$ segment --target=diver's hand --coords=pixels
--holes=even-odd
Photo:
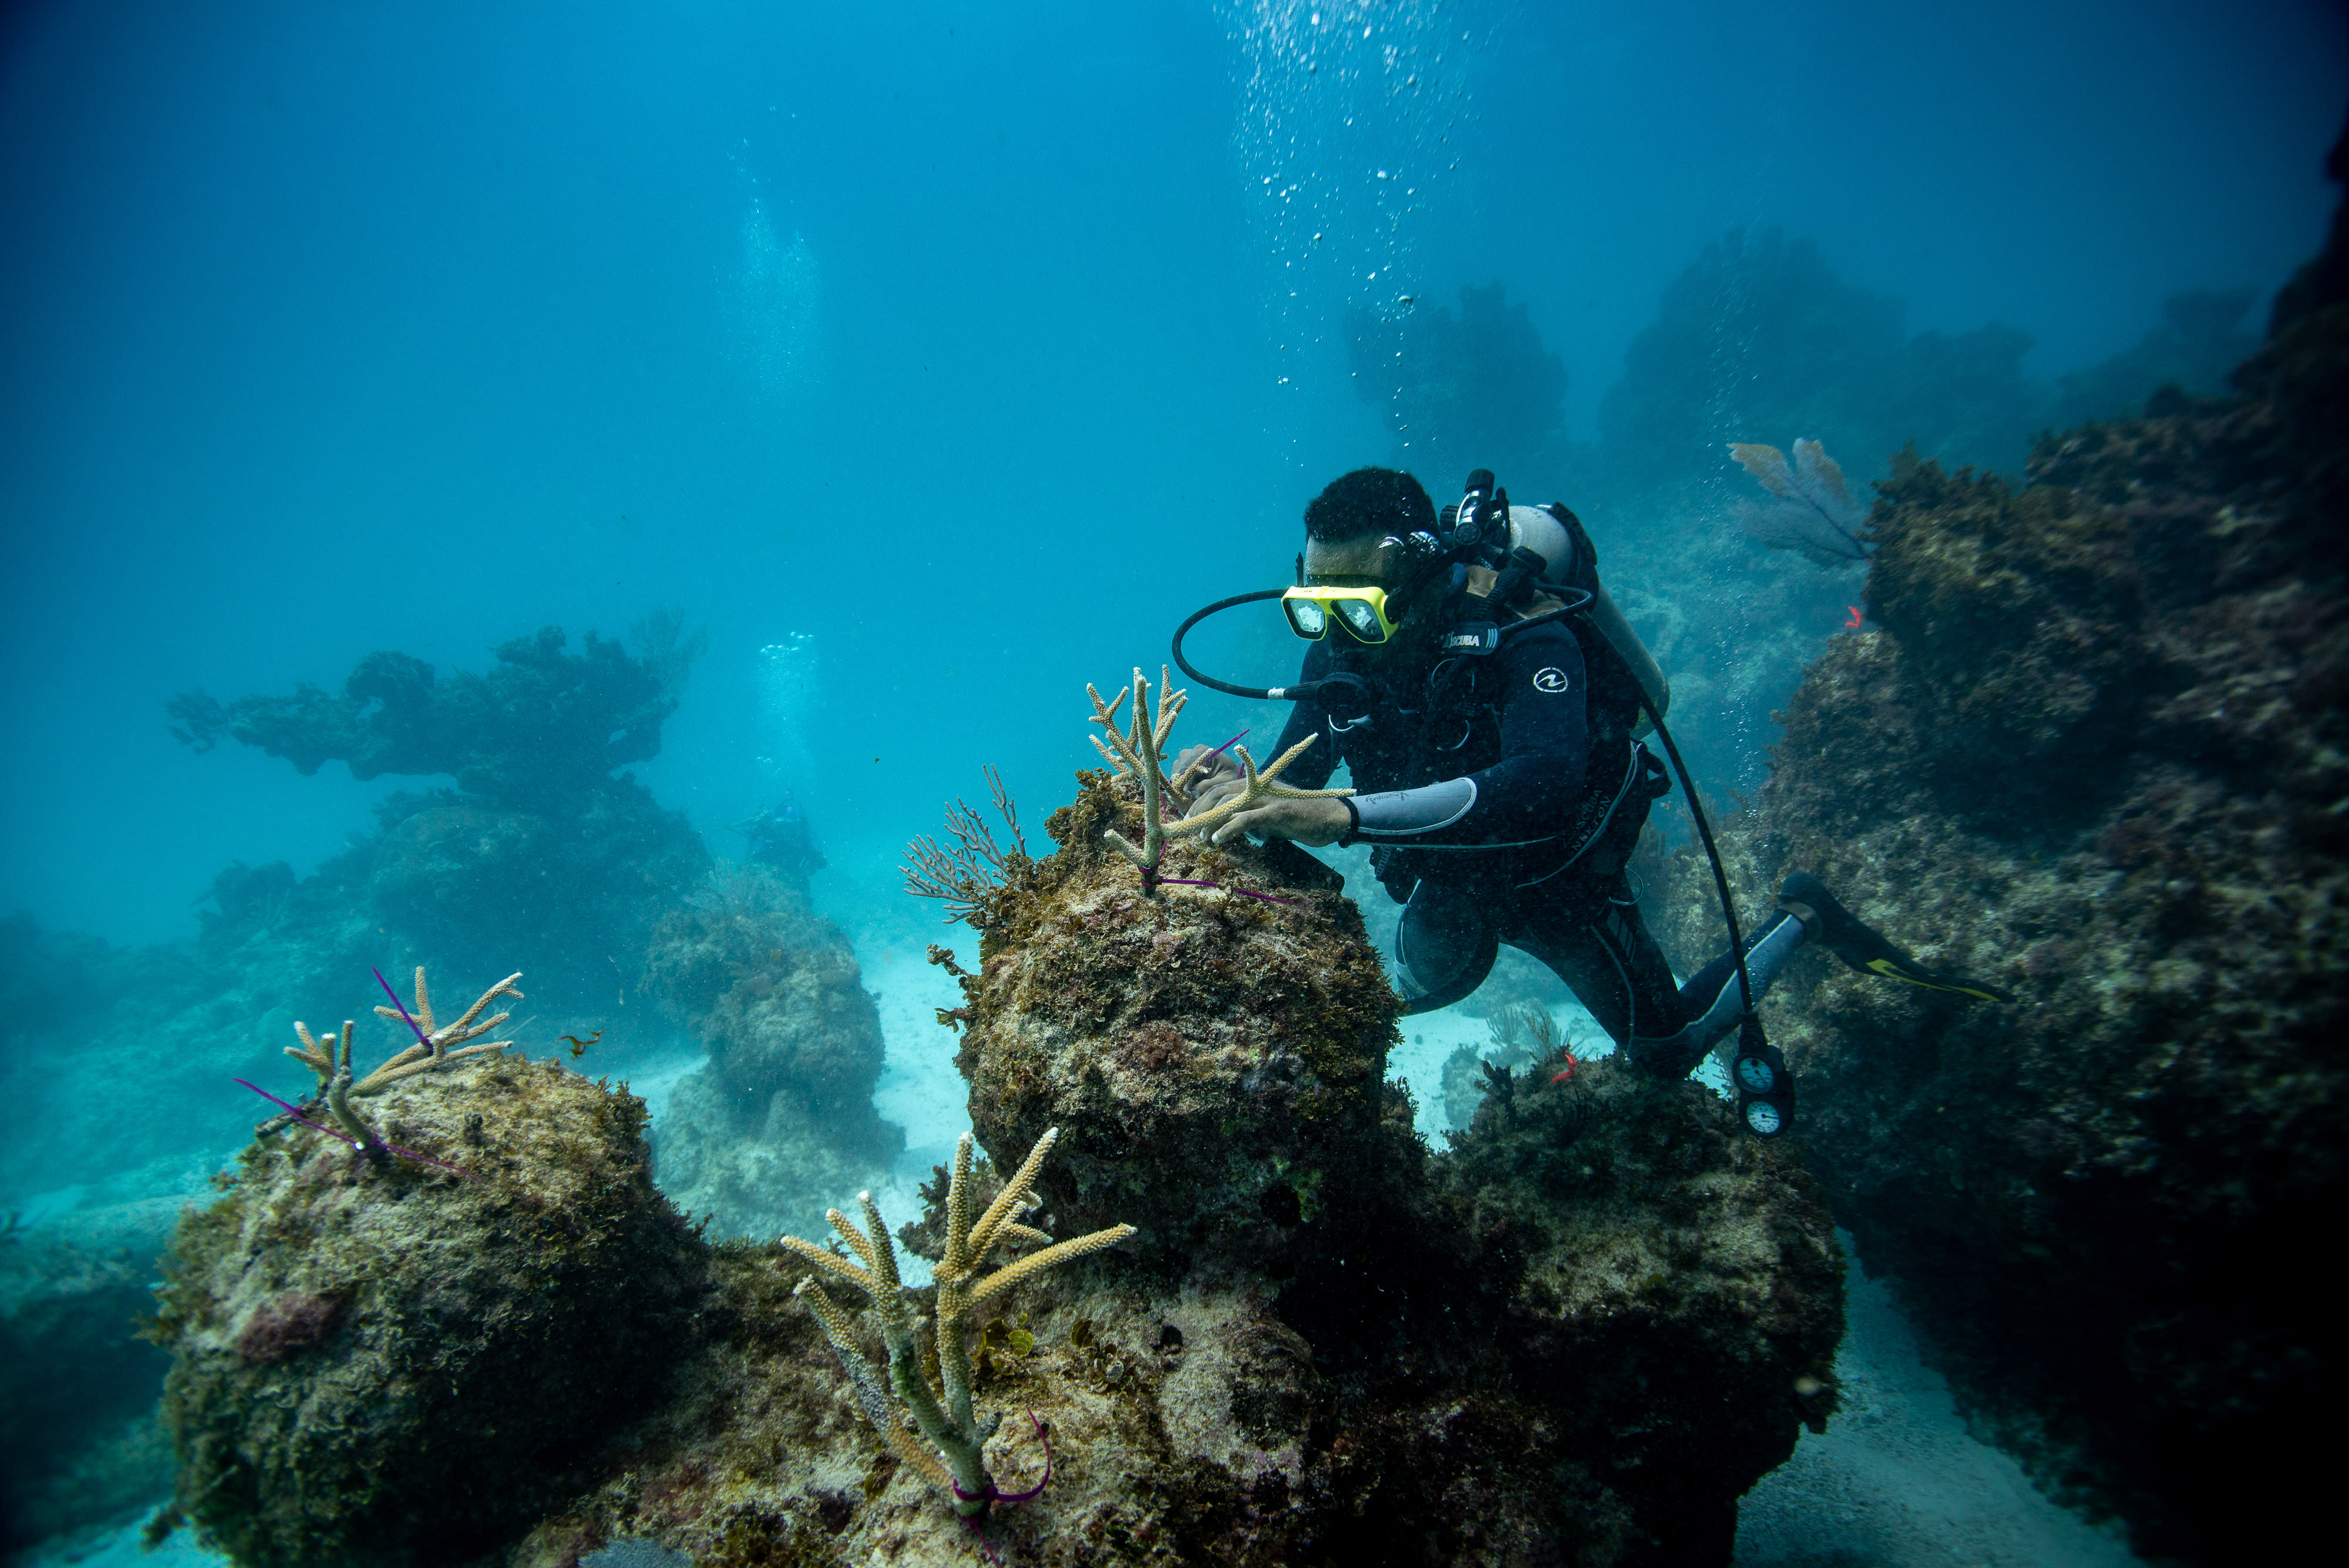
[[[1207,747],[1195,744],[1179,754],[1168,777],[1180,781],[1190,768],[1206,760],[1198,775],[1188,786],[1194,797],[1193,813],[1205,810],[1237,791],[1245,784],[1244,774],[1237,761],[1226,753],[1209,755]]]
[[[1350,830],[1353,818],[1342,797],[1275,797],[1237,815],[1212,834],[1212,842],[1221,846],[1239,835],[1285,838],[1304,846],[1318,847],[1333,844]]]

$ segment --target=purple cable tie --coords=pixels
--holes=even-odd
[[[429,1053],[432,1048],[432,1043],[409,1013],[388,981],[381,974],[379,969],[374,969],[371,965],[371,971],[394,1004],[399,1014]]]
[[[365,1150],[367,1147],[345,1134],[311,1120],[301,1114],[298,1108],[266,1090],[240,1077],[232,1079],[281,1107],[295,1122],[346,1144],[356,1150]],[[388,1151],[477,1181],[482,1179],[478,1174],[399,1146],[383,1143],[379,1147]]]

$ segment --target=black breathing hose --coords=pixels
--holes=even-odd
[[[1756,1054],[1767,1044],[1756,1007],[1740,924],[1734,911],[1731,891],[1710,825],[1694,791],[1690,774],[1661,716],[1650,711],[1648,715],[1679,777],[1702,840],[1709,858],[1730,936],[1744,1010],[1740,1026],[1742,1047]]]
[[[1222,680],[1203,672],[1190,663],[1183,651],[1184,638],[1196,624],[1210,615],[1245,604],[1279,598],[1287,593],[1286,587],[1249,592],[1219,600],[1200,609],[1180,624],[1172,639],[1173,660],[1186,677],[1210,689],[1230,695],[1258,701],[1282,699],[1291,689],[1243,687]],[[1305,689],[1296,689],[1297,696],[1310,695]]]

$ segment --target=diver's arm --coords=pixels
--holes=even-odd
[[[1582,787],[1589,747],[1587,681],[1578,645],[1564,628],[1543,628],[1512,638],[1494,658],[1501,670],[1503,755],[1497,763],[1476,773],[1410,789],[1351,797],[1357,822],[1351,839],[1441,848],[1489,848],[1545,840],[1563,830]]]
[[[1271,749],[1264,750],[1240,740],[1261,768],[1310,734],[1320,733],[1323,737],[1281,773],[1280,782],[1299,789],[1324,788],[1339,760],[1326,728],[1327,711],[1318,701],[1308,699],[1295,702],[1279,737]],[[1192,810],[1193,815],[1210,809],[1244,787],[1244,775],[1234,754],[1235,746],[1216,758],[1206,786],[1196,791]],[[1299,676],[1299,685],[1315,681],[1327,673],[1330,661],[1326,650],[1319,644],[1308,650]],[[1170,776],[1179,778],[1203,748],[1195,747],[1181,753]]]

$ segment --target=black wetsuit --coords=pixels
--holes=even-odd
[[[1282,774],[1284,784],[1322,788],[1341,759],[1350,767],[1359,826],[1349,841],[1369,842],[1381,883],[1406,907],[1397,932],[1397,961],[1419,992],[1407,1010],[1421,1012],[1465,998],[1485,979],[1504,940],[1551,966],[1638,1065],[1666,1076],[1683,1076],[1741,1015],[1733,961],[1724,954],[1682,987],[1645,926],[1622,869],[1655,798],[1670,786],[1664,769],[1631,734],[1640,698],[1620,662],[1584,622],[1570,617],[1511,633],[1490,656],[1415,659],[1399,649],[1391,669],[1319,641],[1307,654],[1300,684],[1347,668],[1364,677],[1379,698],[1368,720],[1348,727],[1314,701],[1299,701],[1273,754],[1319,731],[1323,738]],[[1758,990],[1802,940],[1803,927],[1777,917],[1753,936],[1749,962]]]

